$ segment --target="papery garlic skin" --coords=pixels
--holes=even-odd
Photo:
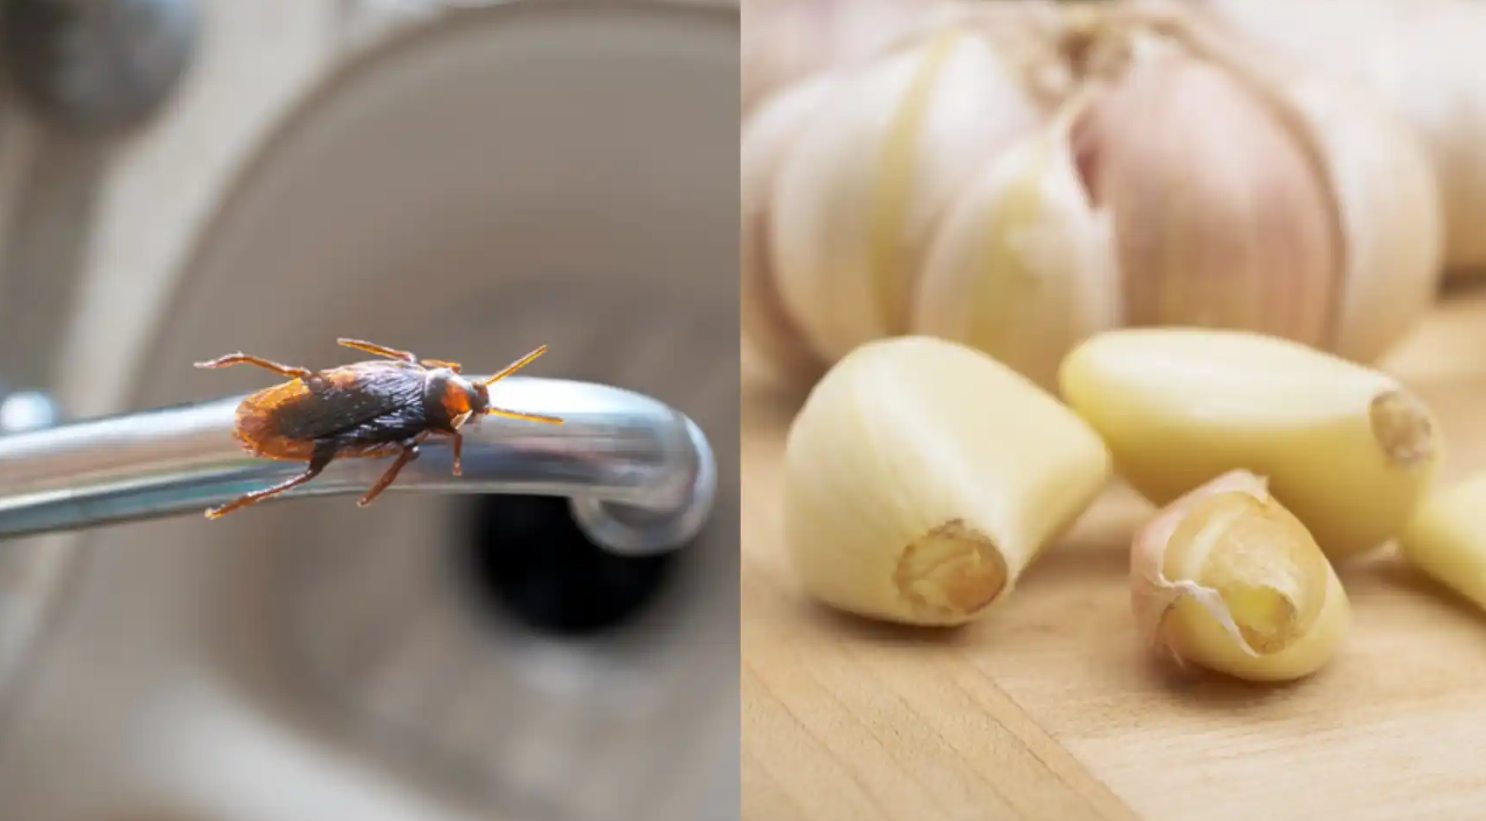
[[[1342,271],[1335,214],[1326,186],[1294,133],[1286,129],[1256,92],[1223,67],[1158,45],[1137,57],[1108,93],[1096,101],[1074,130],[1086,181],[1095,205],[1110,212],[1128,322],[1134,325],[1183,325],[1254,330],[1321,346],[1327,342]]]
[[[1071,347],[1096,332],[1114,327],[1120,323],[1118,284],[1107,215],[1094,212],[1079,179],[1067,133],[1068,123],[1064,118],[1019,140],[984,170],[945,215],[925,261],[914,304],[913,332],[950,339],[989,353],[1047,389],[1056,390],[1058,365]]]
[[[1479,472],[1432,495],[1423,502],[1399,542],[1400,553],[1409,562],[1440,583],[1486,610],[1486,472]]]
[[[1456,272],[1486,271],[1486,232],[1480,227],[1486,219],[1486,135],[1486,72],[1482,68],[1481,43],[1486,27],[1486,5],[1470,0],[1199,0],[1194,4],[1209,9],[1233,30],[1302,64],[1334,76],[1359,80],[1386,103],[1388,110],[1403,120],[1427,147],[1438,182],[1445,226],[1444,263]]]
[[[952,26],[869,65],[845,80],[784,158],[772,193],[774,267],[785,306],[819,357],[833,363],[864,342],[906,333],[910,317],[910,298],[938,216],[965,184],[968,175],[1039,121],[1041,112],[986,39]]]
[[[1364,553],[1399,535],[1434,480],[1444,449],[1436,420],[1423,402],[1391,376],[1290,341],[1241,331],[1166,328],[1115,330],[1093,337],[1070,353],[1059,372],[1063,398],[1101,434],[1113,453],[1117,472],[1145,497],[1161,506],[1229,471],[1245,469],[1266,477],[1272,494],[1304,522],[1328,557],[1341,559]]]
[[[961,345],[927,337],[902,337],[863,345],[838,362],[815,387],[791,427],[785,447],[784,538],[795,569],[809,595],[839,609],[876,619],[911,624],[949,626],[974,620],[1009,592],[1026,566],[1091,503],[1109,480],[1109,455],[1097,435],[1054,397],[990,357]]]
[[[1131,562],[1132,606],[1140,633],[1161,653],[1182,664],[1192,664],[1252,681],[1286,681],[1310,675],[1331,661],[1350,630],[1350,605],[1333,569],[1305,526],[1267,492],[1265,480],[1246,471],[1231,471],[1183,495],[1155,515],[1134,537]]]
[[[793,383],[808,383],[824,372],[824,368],[785,310],[773,268],[772,215],[769,204],[780,159],[836,88],[838,82],[833,75],[821,75],[786,89],[759,109],[743,128],[740,155],[741,200],[740,261],[741,286],[740,321],[743,338],[757,352],[772,375]]]

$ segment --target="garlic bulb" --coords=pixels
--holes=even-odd
[[[753,333],[773,338],[774,359],[802,344],[824,366],[872,339],[909,333],[937,336],[977,347],[1050,388],[1061,355],[1083,338],[1116,325],[1177,325],[1247,330],[1291,339],[1358,361],[1372,361],[1410,330],[1435,297],[1443,231],[1432,165],[1412,133],[1362,86],[1292,70],[1180,6],[1116,1],[1090,5],[949,3],[954,10],[858,68],[836,72],[808,118],[785,130],[778,105],[761,107],[744,133],[745,155],[775,153],[771,172],[744,168],[744,198],[758,213],[748,275],[774,278],[779,323],[753,323]],[[789,129],[787,142],[770,134]]]
[[[1429,152],[1438,180],[1446,227],[1444,262],[1455,272],[1486,270],[1486,193],[1486,68],[1481,41],[1486,32],[1486,4],[1472,0],[1193,0],[1196,6],[1207,9],[1230,28],[1305,65],[1361,82],[1414,130]]]
[[[743,0],[741,8],[742,106],[749,111],[772,92],[811,75],[863,58],[892,41],[935,6],[934,0]]]

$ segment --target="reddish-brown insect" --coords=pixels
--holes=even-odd
[[[402,467],[417,457],[420,443],[432,435],[446,435],[453,439],[453,473],[460,476],[461,428],[475,414],[493,415],[549,424],[562,424],[560,419],[491,407],[487,387],[524,367],[547,350],[543,345],[483,382],[472,382],[461,375],[460,363],[418,358],[412,353],[343,337],[338,344],[385,357],[320,371],[282,365],[239,352],[195,365],[200,368],[218,368],[241,364],[256,365],[293,379],[251,395],[238,406],[233,436],[247,451],[259,457],[308,463],[304,472],[277,485],[248,493],[232,502],[205,512],[211,520],[308,482],[320,474],[334,458],[398,456],[374,486],[357,503],[365,507],[393,483]]]

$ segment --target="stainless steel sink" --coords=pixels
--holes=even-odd
[[[301,105],[248,164],[176,279],[131,392],[136,409],[218,396],[267,385],[263,372],[193,370],[191,362],[239,349],[310,367],[350,361],[334,337],[361,337],[490,370],[541,343],[551,346],[531,375],[591,380],[648,394],[691,416],[710,439],[718,459],[718,504],[702,537],[666,559],[619,559],[584,543],[545,499],[443,499],[390,493],[364,511],[344,497],[270,503],[211,523],[196,516],[89,531],[70,540],[78,562],[56,623],[26,660],[29,668],[0,726],[0,819],[102,821],[160,808],[182,818],[254,821],[505,818],[601,821],[736,818],[738,802],[736,143],[737,9],[718,4],[598,1],[520,2],[450,14],[355,59]]]

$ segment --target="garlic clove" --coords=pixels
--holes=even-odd
[[[788,152],[779,171],[771,201],[774,265],[784,302],[819,356],[832,363],[862,343],[907,332],[913,282],[937,218],[973,171],[1037,122],[1040,115],[1033,101],[1005,67],[988,39],[951,26],[852,73]]]
[[[1245,469],[1267,477],[1272,494],[1303,521],[1327,555],[1336,560],[1366,552],[1399,535],[1433,481],[1444,449],[1433,414],[1414,394],[1388,375],[1287,340],[1239,331],[1167,328],[1114,330],[1091,338],[1068,355],[1060,371],[1061,394],[1103,437],[1113,453],[1117,471],[1139,492],[1160,506],[1230,470]]]
[[[1227,472],[1176,499],[1152,518],[1134,537],[1131,562],[1132,606],[1140,630],[1157,651],[1183,664],[1190,663],[1243,679],[1263,682],[1292,680],[1315,673],[1333,658],[1350,631],[1350,605],[1334,570],[1304,524],[1268,493],[1265,480],[1245,470]]]
[[[1296,137],[1277,117],[1256,88],[1225,68],[1160,42],[1144,44],[1121,76],[1078,122],[1073,133],[1085,182],[1097,207],[1110,213],[1128,323],[1135,325],[1176,325],[1253,330],[1320,346],[1327,342],[1340,271],[1338,228],[1324,180]]]
[[[1446,587],[1481,607],[1486,609],[1486,472],[1479,472],[1452,486],[1432,495],[1423,502],[1399,541],[1400,554],[1409,562]]]
[[[835,77],[827,73],[792,86],[763,105],[744,125],[740,152],[741,194],[740,268],[741,276],[740,316],[742,335],[773,375],[797,384],[811,382],[825,370],[785,309],[776,282],[772,261],[769,201],[781,157],[817,113],[837,85]]]
[[[1334,193],[1345,248],[1341,294],[1334,334],[1326,348],[1354,361],[1371,362],[1380,357],[1418,322],[1433,303],[1438,288],[1443,231],[1438,192],[1427,154],[1399,123],[1365,95],[1340,83],[1311,76],[1294,82],[1284,91],[1315,136]]]
[[[1486,153],[1479,149],[1486,137],[1486,72],[1482,71],[1480,36],[1486,29],[1486,4],[1465,0],[1311,0],[1197,0],[1192,4],[1228,28],[1299,63],[1336,77],[1359,81],[1375,94],[1420,138],[1429,153],[1441,196],[1445,238],[1443,260],[1453,271],[1477,273],[1486,266],[1486,232],[1478,227],[1486,212]]]
[[[1047,389],[1056,389],[1058,365],[1071,347],[1096,332],[1119,325],[1118,282],[1107,215],[1094,212],[1078,176],[1068,135],[1069,117],[1063,117],[1018,141],[971,183],[971,188],[942,219],[924,265],[914,303],[913,331],[957,341],[985,351]]]
[[[808,594],[834,607],[871,618],[919,625],[957,625],[975,619],[1009,592],[1026,566],[1093,501],[1109,479],[1109,456],[1098,436],[1065,406],[1030,381],[982,353],[955,343],[927,337],[901,337],[865,344],[838,362],[816,385],[792,425],[786,443],[784,479],[784,530],[789,555]]]

